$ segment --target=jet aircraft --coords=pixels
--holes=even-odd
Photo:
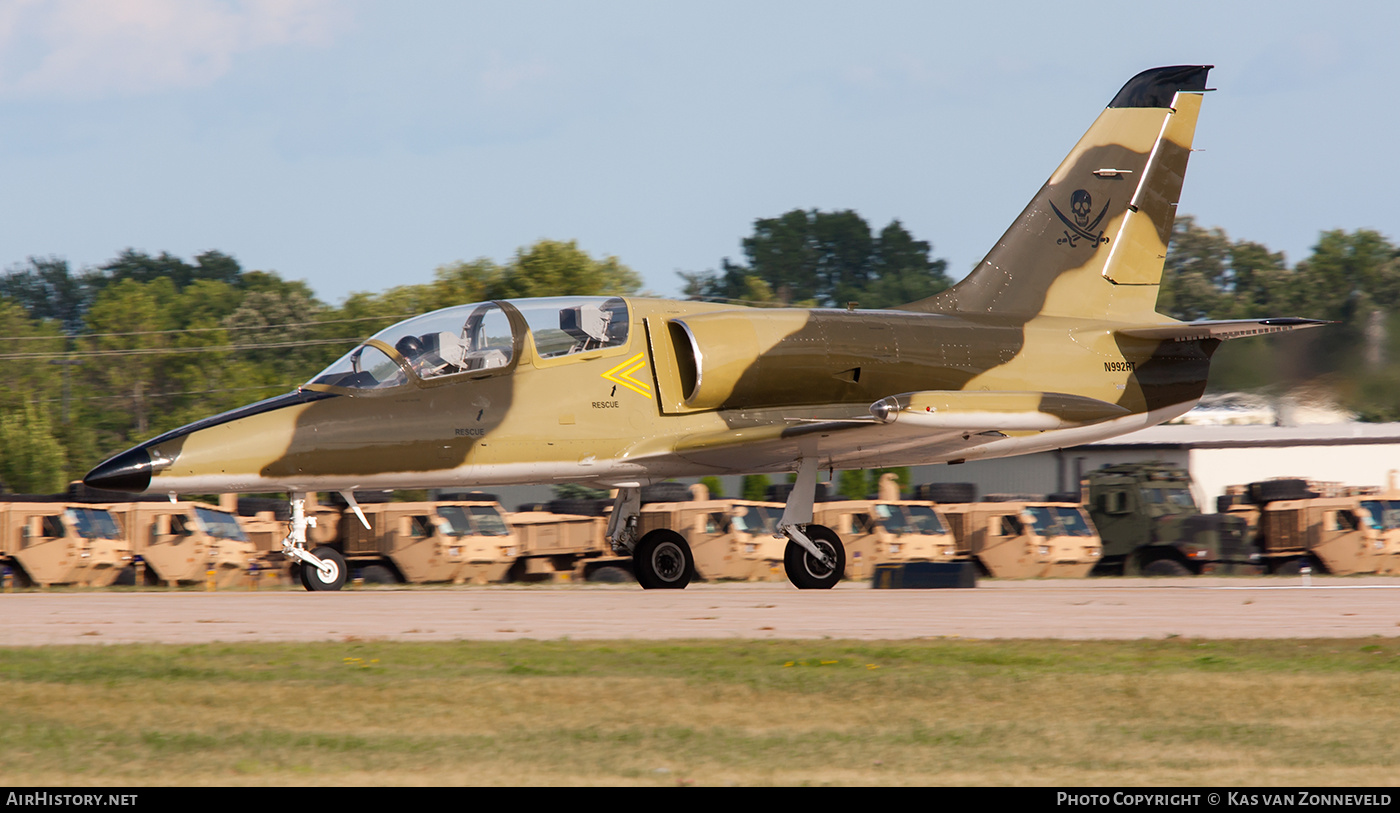
[[[329,545],[307,550],[304,499],[312,491],[340,492],[355,510],[354,490],[583,482],[618,490],[606,533],[615,551],[632,556],[635,576],[643,588],[684,588],[694,575],[686,538],[668,529],[637,535],[641,486],[680,476],[797,472],[778,530],[788,541],[784,566],[798,588],[831,588],[842,576],[846,555],[838,534],[811,521],[819,471],[982,460],[1077,445],[1149,427],[1188,412],[1204,392],[1211,355],[1223,340],[1321,325],[1300,317],[1182,323],[1155,312],[1159,283],[1210,65],[1146,70],[1126,83],[991,250],[965,279],[935,296],[890,310],[745,308],[722,304],[623,297],[560,297],[458,304],[386,327],[290,393],[183,426],[114,456],[86,475],[88,486],[141,493],[288,492],[294,517],[283,550],[299,561],[307,590],[336,590],[346,581],[346,561]]]

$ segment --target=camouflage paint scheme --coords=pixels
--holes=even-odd
[[[1190,410],[1205,388],[1210,356],[1222,339],[1319,324],[1300,319],[1181,323],[1155,313],[1158,286],[1209,65],[1148,70],[1126,84],[983,261],[965,280],[937,296],[888,311],[764,309],[643,298],[528,300],[493,303],[510,326],[509,360],[491,368],[420,378],[410,358],[386,341],[366,343],[399,366],[403,384],[371,390],[309,382],[298,391],[183,427],[122,453],[87,475],[89,485],[141,492],[297,492],[567,482],[627,488],[681,476],[795,471],[802,460],[816,458],[821,469],[959,462],[1046,450],[1114,436],[1159,423]],[[625,342],[553,356],[539,351],[526,316],[552,304],[568,308],[610,309],[620,336],[625,314]]]

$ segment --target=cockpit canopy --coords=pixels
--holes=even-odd
[[[559,358],[627,344],[630,323],[627,303],[620,297],[558,297],[499,301],[454,306],[402,321],[377,333],[310,380],[309,384],[361,390],[383,389],[460,374],[489,374],[513,367],[527,349],[526,336],[536,359]]]

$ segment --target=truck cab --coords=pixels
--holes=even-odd
[[[218,587],[232,586],[245,580],[256,550],[233,513],[212,506],[191,502],[146,501],[110,504],[106,507],[120,521],[134,553],[143,561],[147,581],[171,586],[205,581],[211,572]]]
[[[992,577],[1015,579],[1057,577],[1077,578],[1087,576],[1101,558],[1101,541],[1081,506],[1073,503],[1029,501],[1005,501],[957,504],[941,506],[955,534],[959,554],[975,558],[986,573]]]
[[[1083,501],[1103,542],[1103,556],[1094,571],[1105,574],[1159,576],[1213,574],[1257,574],[1263,571],[1259,548],[1249,540],[1245,520],[1231,515],[1201,513],[1191,490],[1191,480],[1185,470],[1164,463],[1134,463],[1110,466],[1089,472],[1082,482]]]
[[[0,566],[10,569],[10,578],[22,586],[46,586],[61,584],[102,587],[114,583],[120,573],[132,560],[131,548],[111,514],[102,507],[37,498],[30,501],[0,502]]]

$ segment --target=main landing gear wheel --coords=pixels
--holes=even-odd
[[[828,566],[811,554],[805,547],[791,540],[786,547],[784,561],[786,573],[792,584],[800,589],[830,589],[843,577],[846,562],[845,551],[838,534],[828,527],[812,524],[805,527],[805,533],[815,546],[835,561],[835,567]]]
[[[694,576],[694,559],[688,544],[682,535],[670,530],[655,530],[642,537],[635,547],[633,554],[633,571],[637,580],[644,589],[684,589]]]
[[[346,582],[347,568],[345,560],[339,552],[328,546],[320,546],[311,553],[329,565],[329,573],[317,568],[306,562],[301,563],[300,571],[302,584],[309,591],[339,591]]]

